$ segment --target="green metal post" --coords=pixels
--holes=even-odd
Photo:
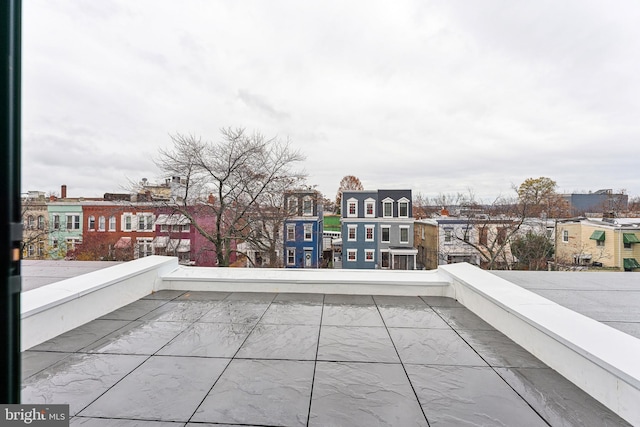
[[[0,127],[0,329],[0,382],[0,403],[15,404],[20,402],[21,375],[20,332],[20,242],[22,238],[20,194],[20,179],[21,79],[21,0],[0,0],[0,17],[1,21],[0,50],[2,65],[2,81],[0,85],[2,120]]]

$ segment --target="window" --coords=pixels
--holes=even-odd
[[[562,241],[565,243],[569,242],[569,234],[568,230],[563,230],[562,235]]]
[[[92,231],[95,230],[96,223],[95,218],[93,215],[88,217],[88,230]]]
[[[101,231],[105,231],[105,218],[104,216],[100,216],[98,220],[98,230]]]
[[[60,219],[59,215],[55,214],[57,215],[53,215],[53,228],[57,230],[60,228]]]
[[[79,230],[80,228],[80,216],[78,215],[67,215],[66,218],[66,226],[68,230]]]
[[[388,200],[384,200],[386,201],[383,201],[383,217],[392,217],[393,215],[393,201]]]
[[[375,260],[375,250],[371,249],[366,249],[365,252],[365,262],[374,262]]]
[[[390,259],[389,252],[387,251],[382,251],[381,254],[381,267],[384,268],[389,268],[390,266]]]
[[[166,224],[162,224],[160,227],[160,231],[163,232],[168,232],[169,230],[169,226]]]
[[[66,240],[66,249],[68,250],[72,250],[72,251],[76,249],[76,245],[78,245],[82,242],[78,239],[69,238],[67,239]]]
[[[310,241],[312,240],[312,236],[313,224],[309,224],[311,223],[307,224],[304,224],[304,240],[306,241]]]
[[[131,231],[132,229],[132,218],[130,214],[124,216],[124,231]]]
[[[409,243],[409,227],[407,226],[401,226],[400,229],[400,243]]]
[[[471,228],[467,226],[463,230],[463,241],[469,243],[471,240]]]
[[[355,199],[349,199],[347,202],[347,216],[350,217],[357,217],[357,200]]]
[[[26,224],[26,228],[29,229],[33,229],[35,226],[35,221],[33,216],[29,215],[27,218]]]
[[[116,231],[116,220],[115,216],[110,216],[109,219],[109,231]]]
[[[452,228],[445,228],[444,231],[444,242],[447,243],[451,243],[453,239],[453,232]]]
[[[138,231],[152,230],[153,228],[153,219],[154,219],[152,214],[138,214]]]
[[[288,199],[288,211],[290,215],[296,215],[298,210],[298,201],[297,197],[291,195]]]
[[[372,199],[367,199],[365,202],[365,217],[375,217],[375,211],[374,207],[376,202]]]
[[[409,202],[405,199],[401,199],[398,203],[399,217],[407,218],[409,214],[408,208],[409,206]]]
[[[365,228],[365,241],[374,241],[374,226],[372,225],[366,225]]]
[[[181,227],[182,232],[190,232],[190,224],[183,224]]]
[[[381,229],[381,242],[385,243],[389,243],[390,241],[390,227],[388,226],[382,226]]]
[[[480,231],[479,243],[486,246],[488,243],[488,229],[483,227]]]
[[[347,249],[347,260],[351,262],[353,262],[357,261],[357,249]]]
[[[171,231],[174,232],[180,232],[181,228],[181,226],[177,224],[173,224],[171,227]]]
[[[137,257],[140,258],[148,256],[153,255],[152,238],[136,238]]]
[[[34,246],[30,244],[29,246],[28,244],[28,257],[33,257],[35,252],[35,250]]]
[[[308,196],[303,199],[303,215],[306,216],[311,216],[313,212],[312,209],[312,202],[311,198]]]
[[[627,242],[623,242],[624,249],[632,249],[631,243]],[[599,241],[598,243],[600,243]],[[603,241],[602,243],[604,243]],[[600,246],[599,244],[598,246]],[[602,246],[604,246],[603,244]]]
[[[38,229],[43,230],[45,227],[45,223],[44,216],[40,215],[37,219],[37,225]]]
[[[287,248],[287,265],[295,265],[295,249],[293,248]]]
[[[348,225],[348,231],[347,240],[350,241],[356,241],[357,239],[357,225]]]
[[[44,255],[44,242],[39,242],[37,248],[37,253],[39,257],[45,256]]]
[[[603,247],[605,246],[605,244],[604,240],[597,240],[596,242],[596,246]],[[625,243],[625,247],[626,249],[626,245]],[[629,247],[630,249],[630,244]]]
[[[497,237],[496,239],[498,244],[502,245],[503,244],[506,242],[507,230],[505,227],[499,227],[497,230]]]
[[[295,239],[295,224],[287,224],[287,240],[290,241],[294,241]]]

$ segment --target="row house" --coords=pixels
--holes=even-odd
[[[628,271],[640,269],[640,218],[609,218],[597,219],[575,218],[558,221],[555,234],[556,260],[559,265],[570,266],[586,266],[605,267]]]
[[[415,269],[417,250],[413,247],[414,233],[414,219],[412,215],[412,201],[411,190],[378,190],[376,191],[344,191],[342,195],[341,217],[342,251],[342,268],[351,269]]]
[[[212,242],[207,239],[191,224],[191,220],[185,215],[168,208],[160,209],[155,224],[155,237],[152,242],[155,255],[174,256],[178,257],[180,263],[186,265],[209,266],[217,266],[216,252]],[[204,214],[196,207],[192,207],[190,214],[202,228],[211,232],[215,228],[213,217]]]
[[[22,244],[22,255],[23,259],[45,259],[47,254],[49,227],[48,209],[44,192],[30,191],[22,200],[23,235]]]
[[[284,263],[286,268],[319,268],[322,264],[323,246],[323,208],[321,201],[320,193],[314,190],[293,190],[285,193],[284,202],[285,200],[286,217],[284,224]]]

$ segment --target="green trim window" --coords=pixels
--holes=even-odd
[[[638,269],[640,268],[640,264],[638,262],[635,258],[624,258],[623,261],[623,265],[625,270],[629,270]]]
[[[605,238],[605,231],[601,230],[595,230],[590,237],[591,240],[595,240],[597,246],[604,246]]]
[[[640,243],[640,239],[633,233],[623,233],[623,242],[626,244]]]

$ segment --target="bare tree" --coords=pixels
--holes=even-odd
[[[360,180],[356,176],[348,175],[344,176],[340,182],[338,190],[336,196],[336,212],[340,215],[342,195],[344,191],[353,190],[359,191],[360,190],[365,190]]]
[[[180,177],[181,189],[170,202],[178,212],[186,216],[199,233],[212,243],[215,248],[218,266],[228,266],[238,242],[256,238],[253,215],[260,215],[265,206],[274,205],[285,187],[304,179],[305,173],[292,169],[296,163],[305,159],[298,150],[293,149],[290,142],[274,138],[267,139],[259,133],[250,134],[243,129],[223,128],[221,132],[222,139],[216,143],[203,141],[196,136],[179,134],[171,135],[173,148],[160,150],[156,163],[166,175]]]

